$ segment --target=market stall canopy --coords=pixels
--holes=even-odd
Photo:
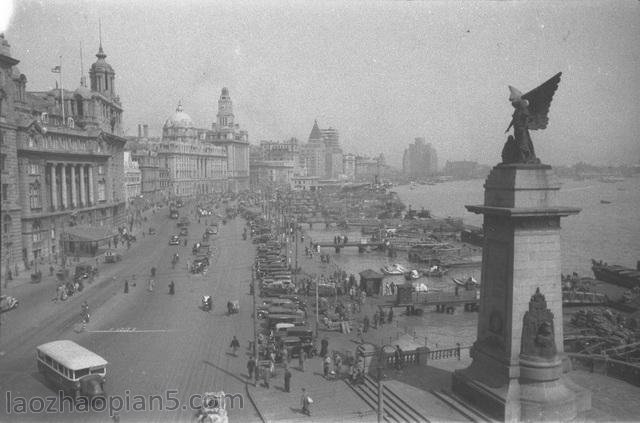
[[[65,228],[65,232],[69,238],[69,240],[86,241],[99,241],[112,238],[117,235],[117,231],[110,227],[102,226],[97,226],[79,225]]]
[[[368,280],[380,279],[384,278],[384,275],[375,271],[371,269],[367,269],[359,273],[361,279]]]

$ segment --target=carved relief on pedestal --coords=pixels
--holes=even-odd
[[[554,314],[548,309],[544,295],[541,294],[538,287],[529,304],[529,309],[525,314],[523,318],[523,325],[521,345],[521,357],[537,360],[552,360],[556,358],[557,354],[557,349],[554,336]]]

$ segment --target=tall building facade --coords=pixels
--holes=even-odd
[[[132,160],[132,156],[130,151],[124,151],[124,187],[126,203],[127,208],[139,200],[141,200],[141,185],[142,183],[141,172],[137,161]]]
[[[293,176],[300,173],[299,166],[299,144],[297,138],[292,138],[283,142],[261,141],[259,146],[253,146],[251,155],[250,170],[251,188],[256,189],[265,186],[276,186],[290,188],[292,185]]]
[[[148,136],[148,124],[138,125],[138,133],[137,137],[128,137],[125,148],[131,155],[131,160],[137,162],[140,173],[140,192],[142,203],[146,206],[166,202],[169,197],[169,187],[168,170],[167,173],[166,183],[162,183],[160,179],[160,161],[158,153],[160,145],[160,138],[152,138]]]
[[[74,252],[65,250],[70,235],[82,236],[82,229],[90,226],[105,226],[105,233],[124,224],[125,195],[124,190],[124,138],[121,124],[123,109],[115,88],[115,72],[107,61],[101,43],[89,73],[90,88],[86,86],[86,79],[83,75],[76,91],[58,89],[42,92],[26,92],[26,78],[15,66],[20,62],[11,56],[10,47],[4,36],[0,36],[0,138],[2,146],[2,272],[35,266],[46,261],[51,262]]]
[[[438,170],[437,153],[430,143],[425,143],[425,139],[419,136],[405,151],[403,157],[403,171],[404,175],[410,178],[419,178],[428,177],[436,174]]]
[[[309,135],[308,142],[300,146],[299,166],[306,169],[306,175],[327,179],[337,179],[340,175],[344,173],[343,152],[339,143],[339,134],[337,130],[332,128],[324,129],[320,129],[316,120]]]
[[[165,121],[158,153],[160,167],[168,169],[170,192],[170,197],[183,198],[194,197],[200,195],[226,191],[229,187],[230,172],[228,170],[228,150],[226,146],[212,143],[208,138],[208,130],[196,128],[190,116],[183,109],[179,103],[176,111]]]
[[[218,109],[216,122],[212,124],[211,131],[207,133],[207,141],[215,145],[223,146],[226,150],[227,156],[227,174],[229,181],[228,190],[235,192],[249,189],[249,147],[248,132],[241,129],[239,125],[235,121],[235,116],[233,112],[233,104],[228,89],[223,87],[218,102]]]

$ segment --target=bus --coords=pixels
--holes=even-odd
[[[48,382],[76,399],[83,397],[95,397],[104,396],[104,389],[107,360],[70,340],[59,340],[40,345],[36,349],[36,357],[38,368]]]

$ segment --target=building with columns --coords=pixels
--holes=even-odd
[[[105,60],[106,56],[101,45],[89,73],[91,89],[87,87],[85,76],[81,78],[80,85],[75,91],[58,89],[42,92],[26,92],[26,76],[21,74],[16,66],[19,62],[11,56],[9,43],[1,36],[0,41],[0,117],[0,126],[2,145],[2,271],[21,269],[49,261],[74,253],[63,249],[71,227],[76,235],[89,225],[105,227],[105,233],[124,224],[125,197],[124,192],[123,150],[125,142],[121,125],[122,107],[115,89],[115,71]]]
[[[196,128],[191,118],[183,109],[180,102],[174,114],[169,117],[164,124],[162,138],[158,147],[159,167],[168,170],[169,184],[169,197],[174,198],[188,198],[210,193],[227,191],[230,186],[230,175],[228,159],[229,155],[229,149],[226,145],[211,142],[208,129]]]

